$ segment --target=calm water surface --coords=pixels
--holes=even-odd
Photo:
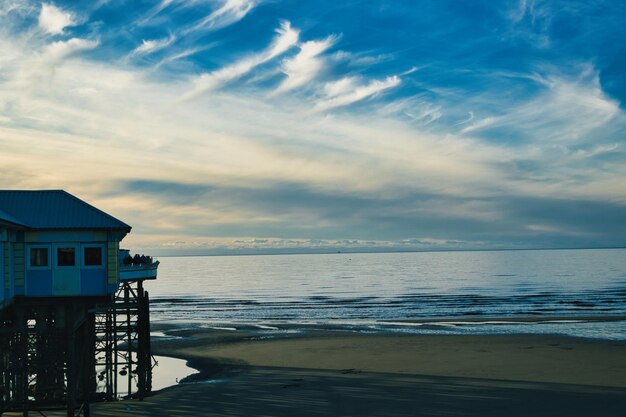
[[[390,324],[381,321],[449,317],[464,318],[534,316],[591,316],[626,315],[626,249],[574,250],[340,254],[244,256],[162,257],[158,281],[147,284],[151,294],[153,320],[190,322],[232,328],[246,324],[268,329],[317,324],[349,326],[365,331],[379,329],[428,333],[453,332],[558,332],[593,337],[626,339],[626,326],[624,322],[543,323],[530,325],[506,323],[462,324]]]

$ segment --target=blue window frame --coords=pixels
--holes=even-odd
[[[104,244],[83,244],[82,247],[82,267],[90,269],[95,268],[103,268],[105,264],[106,259],[105,246]]]
[[[57,269],[74,269],[79,268],[80,264],[80,257],[79,246],[76,244],[58,244],[54,246],[54,267]]]
[[[27,269],[35,270],[50,269],[51,267],[51,245],[26,245],[26,265]]]

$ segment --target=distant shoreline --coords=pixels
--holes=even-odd
[[[305,251],[290,251],[280,252],[280,250],[273,252],[260,251],[258,252],[247,252],[243,251],[239,253],[232,252],[216,253],[192,254],[167,254],[163,255],[148,248],[143,251],[160,258],[179,257],[211,257],[234,256],[262,256],[285,255],[331,255],[335,254],[339,255],[360,254],[383,254],[406,253],[429,253],[470,252],[511,252],[532,251],[599,250],[615,250],[626,249],[626,247],[620,246],[610,247],[569,247],[547,248],[502,248],[480,249],[445,249],[399,250],[380,250],[376,249],[368,250],[359,250],[341,249],[335,250]]]

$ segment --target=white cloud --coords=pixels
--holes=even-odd
[[[258,2],[258,0],[224,0],[222,6],[215,10],[183,33],[187,33],[198,30],[215,30],[230,25],[239,21],[245,17],[254,7]]]
[[[584,65],[576,77],[553,73],[544,77],[543,90],[527,101],[518,102],[496,109],[497,113],[476,121],[461,130],[462,135],[472,132],[479,135],[482,128],[503,129],[522,136],[528,141],[538,141],[554,144],[562,142],[571,144],[581,140],[586,140],[590,132],[607,124],[620,113],[619,104],[604,93],[600,85],[599,74],[592,66]]]
[[[54,42],[46,46],[42,55],[42,58],[47,62],[55,62],[63,59],[75,53],[96,48],[100,43],[97,41],[77,38],[73,38],[66,41],[60,41]]]
[[[65,28],[74,24],[75,22],[73,15],[58,8],[52,4],[42,3],[41,9],[38,20],[39,25],[42,29],[50,34],[62,34]]]
[[[347,86],[354,83],[354,78],[341,84],[333,83],[326,87],[326,91],[331,91],[331,95],[327,98],[321,100],[316,103],[314,107],[314,111],[326,111],[335,108],[348,105],[377,95],[384,91],[398,86],[401,82],[400,78],[396,76],[390,76],[383,80],[375,80],[371,81],[367,84],[358,86],[352,91],[346,91]]]
[[[69,58],[84,51],[96,48],[99,41],[76,38],[72,38],[64,41],[57,41],[43,45],[37,54],[26,53],[20,49],[23,45],[19,42],[11,47],[4,45],[0,42],[0,46],[9,58],[6,62],[0,61],[0,68],[8,75],[5,86],[14,89],[32,89],[45,84],[49,85],[56,70]]]
[[[233,80],[243,76],[258,66],[271,60],[281,55],[296,45],[299,37],[299,31],[291,27],[291,23],[284,21],[277,31],[277,35],[270,46],[261,52],[247,57],[213,72],[202,74],[193,81],[194,86],[192,90],[183,96],[181,99],[183,101],[192,99],[208,91],[219,88]]]
[[[150,9],[142,18],[138,19],[135,23],[136,25],[141,26],[146,24],[165,9],[175,2],[177,0],[161,0],[161,2]]]
[[[335,81],[328,82],[324,86],[324,91],[326,96],[330,98],[340,96],[352,91],[356,88],[358,81],[357,77],[352,77],[348,76]]]
[[[403,76],[412,74],[418,71],[420,68],[414,66],[407,70],[399,74],[399,76]]]
[[[138,56],[150,54],[158,51],[167,47],[173,43],[177,39],[173,35],[167,38],[151,40],[142,40],[142,43],[131,52],[129,56]]]
[[[320,55],[331,47],[335,43],[337,38],[333,35],[323,40],[317,41],[309,41],[305,42],[300,45],[300,51],[295,57],[286,59],[282,63],[282,71],[286,74],[287,78],[277,88],[276,93],[282,93],[305,85],[313,80],[323,70],[324,64]]]
[[[427,237],[420,237],[398,240],[331,239],[313,239],[297,238],[289,239],[270,237],[260,239],[255,237],[225,238],[212,238],[189,235],[185,236],[177,236],[173,241],[172,236],[164,235],[145,235],[137,239],[131,234],[128,238],[136,246],[158,251],[157,255],[174,253],[178,250],[187,251],[192,250],[221,253],[230,250],[251,250],[266,251],[285,249],[296,250],[300,249],[305,250],[316,249],[320,250],[379,249],[391,250],[406,249],[458,248],[477,247],[484,246],[484,242],[476,241],[450,240]]]

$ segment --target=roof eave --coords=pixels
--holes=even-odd
[[[25,230],[29,229],[29,227],[23,224],[9,221],[8,220],[0,219],[0,226],[10,228],[21,230]]]
[[[130,233],[132,228],[130,226],[126,228],[122,227],[116,228],[91,227],[30,227],[29,230],[36,231],[114,231],[121,232]]]

